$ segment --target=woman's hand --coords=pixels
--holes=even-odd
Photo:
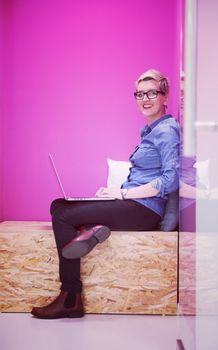
[[[97,197],[104,198],[111,198],[122,199],[121,193],[121,189],[118,187],[102,187],[96,192],[95,196]]]

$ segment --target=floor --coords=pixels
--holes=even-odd
[[[116,350],[120,349],[131,350],[218,350],[218,316],[201,316],[197,317],[189,316],[167,316],[121,315],[87,315],[82,319],[39,320],[34,318],[28,313],[23,314],[19,313],[0,313],[0,346],[1,350],[73,350],[71,349],[80,350]]]

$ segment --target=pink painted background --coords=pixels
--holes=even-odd
[[[2,3],[0,0],[0,222],[2,218],[3,203],[2,200],[3,200],[2,193],[2,189],[3,183],[2,179],[3,163],[3,155],[2,151],[3,145],[2,141],[3,127],[3,18]]]
[[[154,2],[146,0],[104,0],[82,0],[78,1],[66,0],[8,0],[1,3],[2,8],[0,22],[3,21],[4,39],[3,44],[5,67],[0,66],[4,75],[1,81],[0,94],[1,102],[4,90],[4,110],[1,109],[1,142],[0,147],[1,157],[0,170],[1,220],[50,220],[49,209],[50,202],[61,195],[49,162],[48,153],[52,153],[68,193],[78,195],[93,195],[100,186],[106,184],[107,172],[106,157],[118,160],[127,160],[132,150],[139,140],[139,129],[144,125],[145,121],[138,111],[133,96],[134,82],[141,73],[149,68],[154,67],[165,73],[171,81],[171,98],[168,111],[178,117],[180,55],[179,50],[179,39],[178,0],[158,0]]]

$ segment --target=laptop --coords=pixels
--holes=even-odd
[[[55,174],[59,185],[62,192],[65,200],[68,201],[97,201],[101,200],[108,201],[115,200],[115,198],[109,198],[111,197],[106,198],[94,197],[69,197],[67,196],[62,183],[53,159],[52,155],[50,153],[49,155],[50,161]]]

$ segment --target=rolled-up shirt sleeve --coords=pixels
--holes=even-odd
[[[180,138],[178,129],[171,125],[164,125],[160,128],[158,128],[156,135],[155,133],[154,143],[158,151],[160,158],[161,165],[161,169],[162,175],[154,179],[150,182],[151,186],[159,191],[157,197],[164,197],[168,194],[177,190],[179,186],[179,152]]]

